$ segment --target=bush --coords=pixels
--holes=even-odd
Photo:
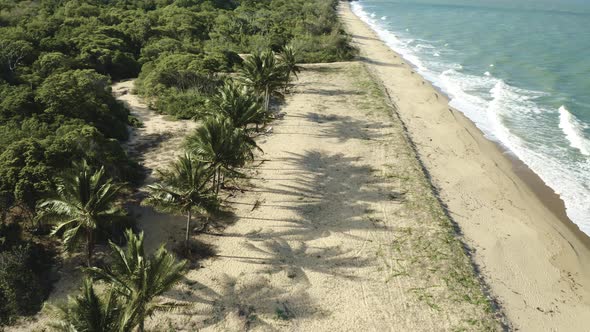
[[[356,54],[356,49],[350,46],[349,41],[350,37],[339,30],[328,35],[321,35],[317,36],[311,35],[305,35],[297,36],[290,42],[297,55],[298,61],[305,63],[311,63],[332,62],[352,60]]]
[[[37,245],[20,245],[7,250],[0,252],[0,324],[5,324],[9,323],[18,315],[28,315],[36,313],[41,307],[43,302],[48,295],[51,287],[47,273],[42,271],[47,271],[52,259],[52,255],[48,252]]]
[[[156,108],[158,112],[165,114],[171,115],[179,119],[189,119],[193,118],[202,112],[207,98],[195,91],[182,92],[171,88],[168,93],[160,97],[156,102]]]

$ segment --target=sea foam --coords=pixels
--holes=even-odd
[[[571,147],[575,148],[585,155],[590,157],[590,141],[584,135],[584,126],[577,120],[573,114],[572,114],[562,105],[559,109],[559,126],[563,131],[566,137],[570,143]]]
[[[583,135],[583,126],[565,109],[558,111],[540,107],[535,100],[548,94],[542,92],[520,89],[511,85],[487,72],[482,75],[465,73],[461,64],[449,62],[448,58],[439,54],[443,51],[454,52],[447,42],[441,48],[431,47],[429,42],[409,35],[409,28],[400,34],[395,34],[382,25],[382,21],[375,19],[364,11],[361,1],[352,3],[353,12],[370,26],[385,43],[415,67],[416,71],[449,96],[451,106],[459,110],[472,120],[488,139],[498,142],[526,164],[549,186],[563,199],[569,218],[590,236],[590,164],[586,156],[573,162],[568,156],[573,146],[584,154],[590,151],[590,145]],[[527,141],[521,138],[521,134],[535,132],[534,137],[538,137],[538,141]],[[490,62],[489,67],[494,68],[494,64]],[[559,127],[556,120],[559,116]]]

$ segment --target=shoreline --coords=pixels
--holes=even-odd
[[[341,20],[361,52],[361,58],[390,93],[403,121],[408,125],[408,132],[416,141],[419,155],[424,160],[445,205],[459,226],[468,246],[474,249],[474,258],[493,294],[500,302],[509,319],[516,328],[536,330],[549,328],[574,329],[576,322],[561,323],[556,318],[590,310],[587,288],[590,278],[587,260],[590,256],[590,239],[567,217],[564,203],[554,191],[544,183],[540,177],[502,145],[486,138],[470,119],[448,105],[448,97],[416,72],[414,67],[400,55],[386,45],[367,24],[353,13],[348,2],[341,2],[340,9]],[[461,166],[460,159],[472,161],[474,167],[464,175],[456,174]],[[468,182],[473,179],[469,176],[485,176],[492,180],[489,186]],[[561,301],[559,311],[565,315],[558,315],[554,309],[545,310],[545,305]],[[501,233],[521,235],[520,245],[504,237]],[[510,255],[523,245],[529,245],[529,250],[517,257]],[[455,174],[449,175],[448,165],[444,165],[445,158],[453,162]],[[572,285],[580,286],[574,290],[563,285],[568,277]],[[560,292],[572,300],[555,301]],[[466,144],[463,131],[467,132],[474,144]],[[439,123],[426,122],[420,115],[427,115]],[[502,226],[490,223],[495,218],[503,219]],[[510,203],[503,206],[497,202],[507,197]],[[404,76],[406,80],[395,79],[393,73]],[[442,142],[433,141],[432,130]],[[445,149],[445,144],[456,145],[456,148]],[[476,201],[481,206],[475,207],[471,201]],[[553,268],[555,275],[547,278]],[[445,152],[457,154],[449,157]],[[509,204],[516,208],[509,211]],[[530,247],[538,249],[538,255]]]
[[[499,140],[488,138],[486,133],[478,127],[478,125],[459,109],[449,106],[449,107],[458,112],[470,122],[483,137],[495,144],[500,152],[509,160],[513,163],[513,170],[529,187],[552,213],[563,221],[566,225],[585,245],[590,251],[590,234],[583,232],[578,224],[577,224],[568,216],[565,202],[557,192],[548,184],[544,181],[542,177],[533,170],[508,147]],[[431,88],[443,96],[450,102],[451,98],[443,89],[420,74],[419,69],[411,60],[407,59],[400,53],[388,45],[386,41],[380,39],[378,32],[374,30],[372,26],[360,17],[358,17],[374,34],[376,39],[380,40],[387,47],[400,58],[419,76],[431,86]],[[345,0],[349,3],[360,1],[358,0]],[[355,16],[357,14],[350,8]]]
[[[500,153],[513,163],[513,171],[524,181],[540,200],[555,216],[563,221],[584,243],[590,251],[590,235],[583,232],[576,223],[571,220],[567,214],[565,203],[558,193],[551,187],[535,172],[511,150],[501,142],[485,137],[485,133],[470,119],[461,111],[456,108],[448,106],[459,113],[475,127],[481,136],[496,145]],[[451,100],[450,96],[432,82],[425,78],[418,72],[418,68],[414,64],[388,45],[385,45],[400,58],[419,76],[424,80],[430,84],[431,88],[443,96],[447,101]],[[365,22],[359,17],[358,17],[370,30],[374,32],[373,28]],[[375,38],[386,44],[387,43],[375,35]]]

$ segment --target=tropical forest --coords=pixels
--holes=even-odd
[[[351,60],[356,54],[338,20],[334,0],[0,0],[0,330],[47,310],[57,319],[43,328],[60,331],[144,331],[144,323],[154,312],[170,308],[156,299],[180,281],[187,270],[198,267],[199,249],[192,240],[195,235],[208,232],[211,225],[225,213],[227,195],[243,186],[246,175],[243,168],[261,159],[265,152],[258,145],[258,138],[270,132],[270,123],[280,116],[277,107],[288,94],[302,63],[321,63]],[[191,129],[173,160],[153,172],[146,172],[140,149],[129,151],[129,141],[144,125],[144,119],[131,113],[128,106],[113,93],[112,84],[131,80],[135,83],[128,93],[142,97],[151,113],[173,122],[191,123]],[[151,235],[137,226],[137,215],[131,212],[133,206],[148,207],[161,213],[181,216],[185,222],[178,243],[158,243],[148,250],[144,239]],[[70,268],[80,273],[73,290],[60,305],[44,305],[64,270]]]

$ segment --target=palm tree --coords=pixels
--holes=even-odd
[[[126,230],[127,246],[125,250],[110,241],[110,246],[113,251],[113,259],[111,263],[103,268],[92,267],[85,270],[88,274],[112,285],[116,293],[125,298],[125,303],[121,317],[122,326],[132,328],[139,325],[139,331],[144,331],[144,320],[160,307],[156,304],[154,299],[172,288],[183,277],[187,263],[185,260],[179,261],[162,246],[153,254],[148,257],[145,253],[143,232],[138,237],[130,230]]]
[[[217,95],[208,100],[208,106],[211,111],[209,115],[213,116],[217,114],[223,114],[233,121],[234,126],[246,129],[249,124],[255,124],[257,129],[259,125],[264,125],[269,119],[268,114],[259,103],[257,98],[250,88],[237,84],[233,81],[229,81],[219,89]]]
[[[286,46],[282,48],[280,56],[281,64],[283,70],[285,74],[285,80],[284,84],[285,84],[284,88],[286,89],[288,84],[293,74],[297,79],[297,75],[302,68],[297,65],[296,58],[296,54],[291,46]]]
[[[240,81],[245,85],[253,89],[257,94],[263,98],[265,111],[269,112],[270,96],[277,91],[284,81],[284,72],[277,62],[273,51],[269,51],[261,53],[253,54],[245,60],[240,70]]]
[[[179,211],[187,215],[186,225],[185,246],[188,250],[190,228],[193,212],[200,213],[205,213],[215,209],[217,205],[217,201],[214,196],[210,184],[213,172],[207,163],[195,160],[190,154],[185,154],[176,161],[172,163],[170,169],[165,171],[159,171],[159,175],[161,182],[155,185],[148,186],[149,196],[144,202],[154,207],[158,210],[175,213]]]
[[[130,329],[124,329],[121,320],[121,304],[118,300],[117,296],[112,289],[102,294],[97,294],[90,278],[84,280],[81,294],[74,298],[70,298],[66,306],[59,308],[60,312],[58,314],[62,322],[52,325],[57,331],[70,332],[80,331],[95,332],[107,332],[129,331]]]
[[[62,177],[55,193],[55,198],[43,201],[39,206],[43,218],[54,217],[61,221],[53,228],[52,235],[63,233],[62,238],[66,251],[72,252],[80,242],[86,241],[86,261],[90,267],[95,243],[95,234],[97,229],[109,223],[122,214],[122,209],[115,204],[118,195],[124,185],[116,183],[107,176],[103,166],[95,172],[84,159],[81,163],[74,163],[73,169]]]
[[[213,180],[217,196],[222,180],[221,178],[222,174],[229,174],[235,176],[241,175],[236,169],[244,166],[246,162],[254,159],[253,149],[259,149],[255,141],[248,135],[244,129],[235,127],[230,118],[223,116],[219,116],[206,119],[202,126],[197,129],[194,134],[188,137],[186,145],[189,151],[197,158],[201,161],[208,163],[214,171]]]

